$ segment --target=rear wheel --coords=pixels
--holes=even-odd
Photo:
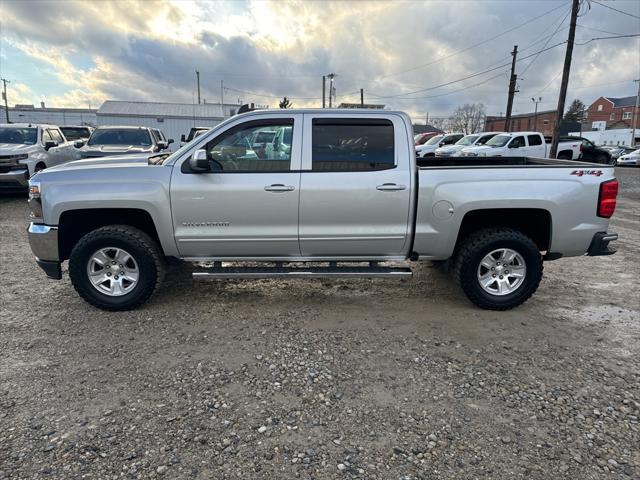
[[[83,299],[92,305],[102,309],[112,311],[133,309],[141,305],[149,299],[161,281],[164,271],[164,262],[159,248],[154,240],[144,232],[131,226],[121,225],[113,225],[96,229],[83,236],[72,250],[69,261],[69,274],[74,287]]]
[[[536,245],[530,238],[518,231],[507,228],[493,228],[478,231],[464,240],[458,251],[454,266],[454,274],[464,292],[471,301],[481,308],[495,310],[508,310],[520,305],[530,297],[537,289],[542,277],[543,268],[542,257]]]

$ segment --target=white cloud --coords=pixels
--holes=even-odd
[[[108,98],[168,101],[192,101],[195,83],[194,70],[200,69],[204,98],[217,102],[221,78],[229,88],[225,97],[275,105],[283,94],[293,98],[295,106],[320,105],[320,75],[336,72],[338,96],[364,88],[366,100],[406,110],[423,117],[426,111],[433,116],[446,114],[462,103],[484,102],[490,114],[505,110],[508,67],[437,89],[431,87],[467,76],[496,64],[508,63],[511,47],[517,43],[525,56],[544,46],[544,35],[550,35],[568,10],[568,2],[333,2],[297,1],[206,2],[192,1],[162,2],[57,2],[55,10],[29,2],[5,2],[5,37],[26,54],[48,64],[64,88],[46,102],[85,106]],[[637,78],[640,72],[640,42],[636,39],[620,39],[595,42],[575,48],[568,101],[578,96],[588,103],[600,95],[618,96],[634,94],[632,81],[625,85],[622,80]],[[532,105],[529,97],[543,95],[542,108],[555,108],[565,46],[541,54],[519,81],[520,93],[516,96],[515,111],[528,111]],[[595,5],[592,10],[579,19],[579,24],[613,32],[638,33],[640,25],[633,19]],[[557,10],[514,31],[475,48],[467,48],[558,6]],[[621,9],[640,14],[640,2],[617,1]],[[606,35],[581,27],[578,31],[579,41]],[[374,93],[384,97],[424,89],[422,93],[394,98],[375,98]],[[564,28],[548,44],[556,44],[567,36]],[[80,66],[79,57],[88,56],[94,64]],[[520,73],[531,60],[520,62],[516,71]],[[355,93],[337,101],[359,99]],[[236,90],[253,92],[270,97],[253,96]],[[481,83],[476,87],[455,93],[459,89]]]

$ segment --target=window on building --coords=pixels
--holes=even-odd
[[[626,111],[628,112],[623,112],[622,120],[628,120],[632,118],[632,112],[630,111]]]
[[[549,120],[544,120],[543,123],[544,125],[548,125],[549,124]]]
[[[615,120],[615,114],[613,113],[610,114],[610,119],[611,121]]]
[[[599,112],[603,110],[603,105],[598,105],[597,107],[597,111]]]
[[[312,133],[312,171],[367,171],[388,169],[395,167],[394,142],[394,131],[392,122],[384,120],[348,119],[330,119],[318,118],[313,120]]]

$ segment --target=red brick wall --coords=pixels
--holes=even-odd
[[[538,113],[536,122],[534,113],[511,118],[511,131],[534,131],[543,133],[543,135],[552,135],[556,119],[556,112],[548,112],[546,113]],[[487,117],[485,121],[485,131],[505,131],[505,121],[504,117]]]
[[[586,111],[586,117],[584,123],[587,124],[589,128],[594,121],[607,121],[607,128],[611,127],[615,124],[616,128],[631,128],[634,108],[633,106],[627,107],[621,107],[615,108],[612,103],[603,97],[600,97],[589,106]],[[636,113],[636,126],[640,125],[640,111]],[[626,119],[623,118],[625,112],[631,113],[630,118]],[[599,106],[601,106],[602,110],[598,110]]]

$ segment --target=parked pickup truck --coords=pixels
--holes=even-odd
[[[26,193],[28,186],[28,180],[31,175],[40,170],[79,158],[72,144],[68,142],[57,126],[45,124],[40,125],[23,123],[25,124],[0,124],[0,192],[17,192]]]
[[[543,158],[550,158],[551,139],[546,139],[541,133],[535,132],[513,132],[500,134],[495,136],[481,146],[473,146],[462,149],[460,155],[468,157],[497,156],[517,156]],[[561,159],[569,159],[578,160],[581,156],[581,141],[577,139],[572,141],[560,141],[557,152],[556,158]]]
[[[96,307],[109,310],[137,308],[149,298],[162,280],[166,256],[212,266],[195,271],[194,278],[327,277],[370,277],[403,278],[412,275],[409,267],[382,265],[378,262],[433,261],[448,264],[469,299],[481,308],[500,310],[514,308],[533,295],[542,277],[543,261],[572,256],[612,254],[608,244],[618,237],[607,229],[615,208],[618,185],[611,167],[564,160],[529,159],[520,157],[434,158],[427,168],[417,168],[410,119],[404,112],[350,110],[265,110],[234,116],[167,157],[161,156],[149,163],[84,160],[45,170],[30,179],[31,223],[27,234],[37,262],[50,278],[61,279],[61,263],[67,259],[70,279],[80,296]],[[278,152],[282,141],[258,155],[251,140],[262,131],[283,131],[291,143]]]
[[[126,126],[101,126],[94,130],[86,143],[81,140],[77,140],[74,144],[79,150],[80,158],[92,158],[118,155],[153,154],[168,149],[174,140],[165,138],[163,133],[156,129],[144,127]]]

